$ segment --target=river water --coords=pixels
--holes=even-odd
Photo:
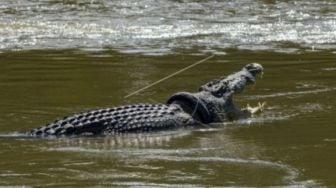
[[[166,1],[142,0],[135,1],[77,0],[1,0],[0,8],[0,186],[47,187],[218,187],[226,186],[235,187],[247,186],[252,187],[268,186],[291,187],[336,187],[336,129],[335,125],[336,91],[336,1],[277,1],[273,0],[201,1],[192,0]],[[91,109],[143,102],[162,103],[172,94],[179,91],[197,91],[198,87],[212,79],[238,71],[245,63],[258,62],[266,68],[264,78],[259,80],[255,89],[249,89],[234,98],[238,106],[266,101],[267,106],[264,112],[250,119],[194,129],[145,134],[122,135],[110,137],[62,138],[36,139],[17,137],[14,132],[31,129],[66,115]],[[125,100],[124,96],[132,92],[213,54],[213,58],[199,65]]]

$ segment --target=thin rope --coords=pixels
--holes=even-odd
[[[124,98],[127,98],[139,93],[140,92],[153,86],[161,82],[174,76],[191,68],[208,60],[214,57],[216,55],[210,55],[212,56],[208,56],[208,57],[201,60],[180,70],[161,79],[146,86],[125,96]]]
[[[197,97],[197,102],[194,109],[192,114],[190,115],[193,117],[197,111],[197,109],[199,104],[199,100],[200,100],[197,96],[196,99]]]

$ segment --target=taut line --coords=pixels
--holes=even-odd
[[[163,78],[148,85],[140,89],[125,96],[124,98],[127,98],[132,96],[138,93],[155,85],[161,82],[174,76],[191,68],[208,60],[214,57],[216,55],[212,55],[210,56],[209,56],[199,61],[195,62],[195,63],[184,68]]]

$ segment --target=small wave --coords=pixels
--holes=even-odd
[[[108,148],[102,149],[94,148],[90,148],[85,145],[85,147],[78,146],[60,147],[51,148],[47,148],[48,151],[61,151],[74,152],[95,153],[112,153],[118,155],[118,154],[122,155],[135,156],[159,155],[185,155],[196,154],[202,152],[206,152],[208,151],[222,149],[220,148],[199,148],[179,149],[133,149],[128,148],[118,149],[112,149]]]
[[[155,187],[161,188],[159,187],[166,188],[174,188],[178,187],[193,188],[200,188],[209,187],[204,185],[186,184],[173,184],[155,183],[144,182],[136,181],[138,182],[132,181],[128,181],[130,182],[115,182],[111,185],[120,186],[138,187],[157,188]]]
[[[265,123],[276,121],[281,121],[286,120],[290,118],[298,115],[298,113],[292,113],[288,114],[278,113],[274,111],[271,111],[271,107],[268,107],[262,114],[252,117],[245,119],[238,120],[230,122],[220,123],[212,123],[211,125],[219,128],[207,128],[197,129],[194,131],[205,132],[212,132],[220,130],[224,128],[228,128],[235,127],[242,125],[251,125]]]
[[[331,67],[327,68],[323,68],[322,70],[327,71],[336,71],[336,67]]]
[[[309,94],[314,94],[321,93],[325,92],[336,91],[336,88],[332,87],[334,88],[327,88],[319,89],[304,91],[289,92],[279,93],[265,95],[251,96],[247,98],[249,99],[259,99],[272,98],[288,96],[304,95]]]
[[[12,132],[10,133],[9,133],[5,134],[7,133],[1,134],[0,133],[0,138],[23,138],[21,139],[25,138],[29,138],[28,136],[23,133],[17,132]]]
[[[327,138],[322,141],[326,142],[336,142],[336,138]]]
[[[287,165],[280,163],[268,161],[256,159],[244,159],[236,158],[216,157],[188,157],[184,156],[180,157],[176,156],[160,156],[146,155],[148,156],[143,156],[149,159],[163,160],[172,161],[191,161],[210,162],[225,162],[232,163],[251,164],[267,166],[275,167],[285,169],[289,171],[291,175],[296,177],[299,173],[294,169],[292,168]]]
[[[12,173],[0,173],[0,177],[18,177],[27,176],[31,176],[31,174],[26,174]]]

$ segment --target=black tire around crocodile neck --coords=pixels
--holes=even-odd
[[[167,104],[178,103],[176,104],[180,103],[177,101],[182,101],[187,104],[189,108],[193,109],[200,117],[199,117],[201,122],[204,123],[208,123],[212,122],[212,118],[210,113],[203,101],[191,93],[187,92],[179,92],[170,97],[167,101]]]

